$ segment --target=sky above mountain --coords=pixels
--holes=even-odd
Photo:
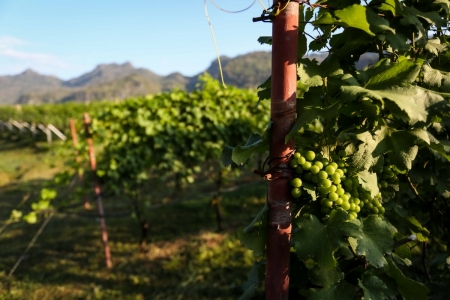
[[[177,72],[190,76],[205,70],[216,57],[214,46],[204,9],[204,0],[182,0],[166,1],[144,0],[90,0],[0,0],[0,75],[11,75],[20,73],[29,68],[43,74],[54,75],[62,79],[72,78],[92,69],[100,63],[119,63],[130,62],[137,67],[143,67],[161,75]],[[254,51],[269,51],[271,47],[257,43],[257,37],[271,35],[271,23],[253,23],[252,18],[260,15],[263,9],[260,2],[256,0],[250,9],[241,13],[227,13],[217,8],[208,0],[207,6],[220,54],[232,57]],[[226,10],[240,10],[251,5],[254,0],[214,0],[214,3]],[[268,0],[261,0],[267,8]]]

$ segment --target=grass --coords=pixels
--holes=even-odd
[[[148,251],[139,254],[138,245],[140,234],[138,223],[131,217],[106,219],[114,268],[107,270],[105,266],[98,220],[70,214],[55,214],[24,259],[11,277],[7,275],[46,217],[41,215],[38,224],[29,225],[23,222],[11,224],[0,234],[0,299],[196,299],[237,299],[240,294],[230,287],[243,284],[254,260],[252,253],[241,245],[235,234],[239,227],[248,224],[265,203],[265,186],[262,182],[245,186],[224,194],[221,201],[225,231],[217,233],[214,208],[210,205],[211,195],[204,192],[212,189],[212,184],[204,183],[191,186],[187,193],[179,193],[169,199],[171,204],[160,206],[146,211],[150,225]],[[26,199],[25,207],[35,200],[43,183],[63,167],[56,153],[27,147],[15,147],[10,143],[0,142],[0,151],[2,157],[0,164],[0,176],[10,179],[0,187],[0,222],[8,219],[10,212]],[[106,210],[117,207],[119,199],[105,198]],[[52,161],[53,167],[45,162]]]

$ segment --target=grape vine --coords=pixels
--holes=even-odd
[[[293,176],[290,186],[294,208],[292,237],[291,278],[290,295],[296,299],[436,299],[446,299],[450,293],[450,223],[446,217],[450,212],[450,161],[449,134],[450,98],[448,25],[450,1],[404,1],[378,0],[369,2],[325,0],[315,3],[301,2],[297,70],[297,119],[285,142],[294,138],[297,150],[290,159]],[[267,212],[267,205],[251,224],[238,232],[241,242],[254,252],[257,259],[254,267],[260,271],[264,264]],[[246,144],[253,146],[227,148],[228,157],[236,164],[243,164],[252,154],[267,150],[270,131],[270,123],[265,135]],[[243,286],[243,300],[256,295],[256,287],[265,278],[253,268],[248,283]],[[261,101],[270,98],[270,78],[260,87],[259,96]],[[363,69],[356,69],[356,62],[365,57],[375,57],[377,61]],[[320,63],[312,57],[303,56],[309,51],[323,50],[328,52]],[[260,42],[271,43],[271,38],[263,37]]]

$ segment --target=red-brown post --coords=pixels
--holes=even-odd
[[[288,162],[285,157],[294,151],[295,146],[293,141],[285,142],[285,137],[289,132],[295,122],[296,114],[296,83],[297,79],[296,64],[297,56],[298,24],[299,2],[290,1],[286,7],[286,1],[274,1],[274,5],[278,5],[283,10],[273,18],[272,39],[272,62],[271,85],[271,126],[269,155],[270,159],[269,167],[274,168],[273,179],[268,182],[268,193],[269,215],[266,255],[266,300],[288,300],[289,280],[290,247],[292,212],[291,205],[292,199],[289,186],[290,177]],[[277,177],[277,173],[282,176]]]
[[[77,133],[76,130],[74,118],[73,120],[71,117],[70,122],[70,127],[72,139],[72,141],[75,151],[75,155],[76,155],[75,159],[78,164],[80,161],[79,153],[77,149],[78,145]],[[85,209],[90,209],[90,204],[86,197],[84,199],[84,205]],[[83,179],[83,174],[80,172],[78,172],[78,177],[80,181],[81,183]]]
[[[104,247],[105,256],[107,268],[111,268],[112,266],[110,250],[108,243],[108,236],[106,228],[106,223],[105,221],[103,204],[102,203],[101,190],[96,173],[96,161],[92,137],[90,133],[90,121],[89,114],[85,112],[84,117],[85,130],[89,149],[90,165],[95,178],[94,186],[95,184],[95,192],[96,196],[100,222],[102,235],[102,240]]]

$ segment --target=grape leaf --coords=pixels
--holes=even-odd
[[[384,257],[384,253],[391,253],[393,242],[394,233],[397,232],[395,228],[380,217],[376,215],[370,215],[362,221],[357,220],[351,221],[356,224],[360,223],[360,234],[356,237],[357,245],[355,252],[359,255],[364,255],[369,263],[378,268],[387,264],[386,260]]]
[[[379,74],[372,74],[372,75],[367,82],[364,87],[368,89],[376,90],[380,90],[392,87],[397,85],[402,86],[410,84],[416,79],[420,71],[420,65],[410,60],[406,59],[398,63],[391,63],[387,69],[381,68],[376,68],[376,70],[381,69]]]
[[[374,158],[382,154],[389,153],[389,157],[391,158],[391,163],[401,170],[411,169],[413,160],[414,160],[417,154],[418,150],[417,144],[421,141],[429,144],[429,139],[427,134],[421,130],[396,130],[383,126],[379,132],[376,139],[377,145],[372,154]]]
[[[337,263],[337,262],[333,254],[343,243],[346,243],[346,236],[353,236],[358,234],[358,226],[346,221],[348,218],[348,214],[344,211],[339,209],[332,212],[328,221],[324,226],[314,215],[304,215],[297,220],[297,224],[300,229],[293,234],[294,247],[299,258],[299,259],[304,260],[310,257],[314,258],[320,268],[333,268]]]
[[[395,280],[398,286],[398,290],[405,300],[424,300],[428,299],[427,295],[429,292],[428,288],[422,284],[407,277],[400,270],[391,259],[388,259],[388,270],[386,270],[387,275]]]
[[[252,299],[255,294],[256,287],[257,288],[260,284],[261,280],[260,275],[261,271],[259,270],[266,264],[263,262],[255,262],[252,267],[247,277],[247,282],[241,286],[244,291],[243,294],[237,299],[240,300],[247,300]]]
[[[408,121],[413,125],[419,121],[427,121],[427,111],[417,105],[412,99],[412,95],[416,95],[419,88],[415,87],[395,87],[385,90],[372,90],[357,86],[342,86],[341,89],[343,93],[349,96],[356,96],[361,97],[365,96],[374,99],[382,101],[384,99],[389,100],[384,102],[387,108],[398,118]]]
[[[378,184],[377,175],[378,174],[370,172],[366,170],[358,173],[358,178],[359,182],[365,190],[370,190],[371,192],[372,197],[375,197],[379,192]]]
[[[260,135],[256,134],[251,134],[249,138],[244,146],[237,146],[233,148],[232,155],[232,161],[239,165],[244,164],[253,153],[256,152],[260,153],[268,150],[269,142],[266,136],[261,137]]]
[[[376,35],[370,30],[370,25],[367,19],[367,8],[363,6],[358,4],[353,5],[345,8],[344,9],[335,11],[335,15],[340,19],[340,24],[344,27],[351,27],[360,29],[372,36]]]
[[[366,272],[366,273],[363,274],[362,279],[358,284],[363,290],[364,292],[364,299],[367,300],[385,300],[388,295],[386,294],[387,288],[386,284],[376,276]]]
[[[266,232],[268,213],[268,204],[266,203],[262,210],[248,226],[240,228],[237,233],[239,239],[242,244],[253,252],[256,257],[265,255],[266,236],[267,236]]]
[[[378,8],[383,11],[389,11],[393,14],[394,18],[396,16],[402,15],[403,9],[401,2],[398,0],[382,0],[380,1],[372,1],[371,4],[374,5],[378,5]]]
[[[311,270],[309,275],[311,282],[312,283],[319,286],[324,287],[329,287],[345,278],[344,277],[344,275],[340,270],[339,268],[327,269],[317,267],[312,270]]]
[[[353,286],[342,280],[342,281],[331,286],[326,287],[319,289],[311,288],[309,293],[308,300],[354,300],[355,290]]]

